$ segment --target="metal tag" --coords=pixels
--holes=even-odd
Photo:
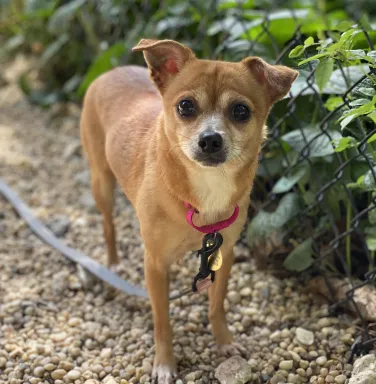
[[[210,270],[212,271],[216,271],[220,269],[222,265],[223,257],[222,259],[222,254],[220,249],[219,249],[211,255],[209,256],[208,261],[208,265]]]

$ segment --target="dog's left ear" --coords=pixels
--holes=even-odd
[[[249,57],[242,61],[249,69],[255,77],[258,83],[265,86],[268,94],[270,95],[270,102],[273,104],[287,95],[290,90],[292,85],[298,76],[299,74],[297,71],[285,66],[277,65],[271,65],[267,63],[259,57]]]
[[[137,46],[132,49],[134,51],[143,51],[145,60],[149,68],[151,77],[161,93],[163,92],[172,78],[178,74],[186,63],[190,60],[195,58],[193,51],[187,47],[173,40],[160,40],[142,39]]]

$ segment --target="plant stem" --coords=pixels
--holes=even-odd
[[[352,270],[351,250],[351,234],[349,233],[346,237],[346,260],[350,274],[351,274]],[[349,199],[347,199],[346,204],[346,229],[347,233],[350,229],[351,221],[351,204]]]
[[[318,103],[315,103],[315,105],[312,116],[311,123],[312,124],[314,124],[316,121],[318,109]]]
[[[369,271],[371,271],[375,266],[375,251],[371,251],[370,254],[371,258],[371,262],[369,266]]]
[[[87,38],[89,42],[97,54],[99,54],[100,50],[100,44],[90,19],[86,10],[80,10],[77,14],[79,20],[87,36]]]

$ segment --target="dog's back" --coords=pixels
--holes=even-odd
[[[151,81],[146,68],[135,66],[127,66],[114,69],[102,75],[93,82],[86,93],[81,117],[81,140],[89,161],[91,172],[91,181],[93,193],[98,208],[103,215],[106,241],[114,246],[109,246],[109,264],[117,264],[117,257],[115,243],[115,234],[112,222],[113,198],[113,191],[115,184],[115,176],[121,185],[123,180],[135,178],[130,184],[136,191],[143,172],[134,172],[133,165],[138,163],[134,158],[146,150],[148,135],[153,128],[162,108],[161,98],[155,86]],[[131,192],[128,197],[132,199]]]

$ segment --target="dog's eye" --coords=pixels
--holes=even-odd
[[[177,110],[180,116],[185,117],[191,117],[195,115],[195,107],[192,101],[190,100],[184,99],[179,102],[177,106]]]
[[[237,104],[233,106],[231,113],[233,119],[238,122],[244,122],[248,120],[250,115],[250,111],[248,107],[246,105],[242,104]]]

